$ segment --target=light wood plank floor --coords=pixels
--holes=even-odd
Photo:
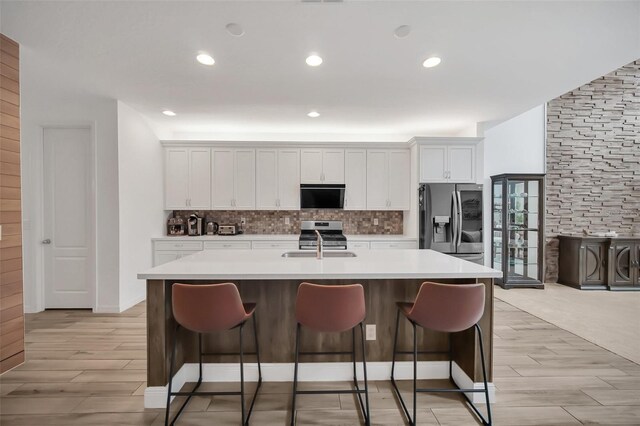
[[[50,311],[27,316],[26,348],[28,361],[22,366],[0,377],[0,425],[163,425],[163,411],[143,409],[143,391],[145,387],[145,305],[141,304],[124,313],[116,315],[97,315],[82,311]],[[498,402],[493,405],[496,425],[640,424],[640,366],[497,299],[496,302],[495,335],[495,381]],[[353,396],[343,395],[305,396],[299,398],[298,424],[358,425],[359,417]],[[419,425],[477,425],[468,408],[456,396],[421,394],[419,398]],[[237,397],[217,397],[194,399],[178,424],[191,425],[234,425],[239,423],[239,407]],[[258,425],[286,425],[290,403],[290,383],[264,383],[251,423]],[[371,386],[372,420],[374,424],[404,425],[398,406],[387,382],[373,382]],[[205,388],[232,389],[234,384],[204,384]],[[322,383],[314,387],[335,385]]]

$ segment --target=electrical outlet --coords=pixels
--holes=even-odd
[[[366,340],[376,340],[376,325],[374,324],[367,324],[366,327]]]
[[[285,225],[290,225],[290,219],[289,217],[285,217],[284,219]]]
[[[373,224],[374,226],[378,226],[379,222],[378,218],[374,218],[373,220]]]
[[[241,224],[244,225],[246,224],[246,221],[244,217],[241,217]]]

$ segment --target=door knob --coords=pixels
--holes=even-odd
[[[51,240],[49,239],[44,239],[42,242],[42,244],[51,244]]]

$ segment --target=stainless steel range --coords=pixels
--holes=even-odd
[[[320,233],[323,243],[323,248],[327,250],[347,250],[347,240],[342,231],[343,229],[341,221],[301,221],[301,233],[299,239],[299,250],[316,250],[318,240],[316,230]]]

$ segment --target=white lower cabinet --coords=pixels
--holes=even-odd
[[[370,242],[366,241],[354,241],[356,242],[347,241],[347,248],[350,249],[369,249],[370,247]]]
[[[298,241],[252,241],[252,249],[271,249],[292,250],[298,250]]]
[[[212,241],[210,242],[204,242],[204,250],[217,249],[251,249],[251,241]]]
[[[201,249],[199,250],[156,250],[154,253],[153,262],[153,266],[158,266],[181,258],[202,251]]]
[[[370,247],[372,249],[413,249],[417,248],[417,241],[372,241]]]

